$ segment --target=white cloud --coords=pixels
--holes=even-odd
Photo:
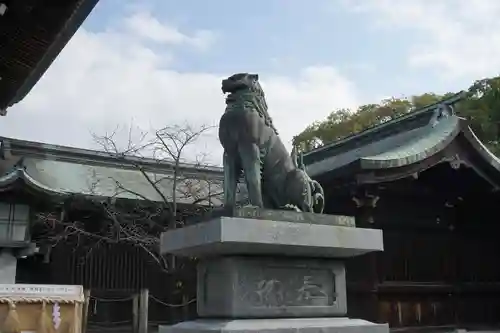
[[[500,66],[500,9],[500,2],[495,0],[444,0],[440,1],[422,0],[342,0],[353,10],[368,13],[376,18],[376,27],[389,29],[404,33],[405,31],[418,32],[414,47],[410,51],[408,59],[410,65],[420,68],[425,67],[432,67],[450,79],[458,78],[477,79],[484,76],[498,75]],[[399,40],[393,40],[396,45]],[[391,38],[386,36],[382,38]]]
[[[144,11],[140,11],[125,19],[125,26],[130,34],[155,42],[165,44],[188,44],[203,49],[209,48],[216,41],[216,36],[212,31],[202,30],[198,30],[191,36],[188,35],[181,32],[175,27],[162,23],[148,12]]]
[[[100,33],[93,33],[81,28],[42,79],[22,102],[10,109],[8,115],[0,123],[1,135],[37,141],[82,147],[95,147],[90,132],[99,134],[112,130],[118,125],[123,125],[133,120],[134,125],[147,129],[183,122],[217,124],[224,109],[224,98],[220,89],[221,79],[234,73],[177,72],[171,65],[173,57],[168,47],[159,51],[148,48],[148,40],[169,44],[210,45],[211,32],[198,31],[189,36],[175,28],[161,23],[150,15],[145,13],[125,19],[122,25]],[[355,105],[357,101],[352,83],[333,67],[307,67],[294,76],[275,76],[269,73],[259,73],[267,96],[271,114],[284,140],[288,142],[311,122],[323,118],[335,108]],[[212,151],[214,160],[219,162],[222,151],[215,135],[211,140],[204,140],[204,144]]]

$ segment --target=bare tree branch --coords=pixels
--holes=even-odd
[[[188,147],[195,145],[202,135],[214,127],[210,126],[195,127],[188,125],[171,125],[151,132],[140,131],[138,136],[134,135],[133,127],[129,129],[125,147],[121,149],[117,141],[118,128],[102,136],[93,135],[94,139],[101,149],[124,164],[130,166],[140,174],[150,190],[145,191],[126,179],[121,180],[117,177],[100,178],[96,172],[92,172],[93,181],[89,183],[88,195],[76,195],[67,198],[62,208],[62,213],[44,212],[38,214],[38,224],[44,227],[44,237],[53,244],[82,237],[94,241],[97,245],[103,242],[114,243],[125,243],[142,248],[163,270],[169,270],[169,264],[165,257],[159,254],[159,235],[166,230],[174,228],[188,215],[198,214],[215,206],[213,200],[222,196],[220,184],[210,176],[203,174],[205,155],[186,157]],[[112,183],[117,191],[111,195],[98,193],[103,183]],[[157,198],[151,197],[151,190],[159,196]],[[181,202],[183,212],[179,215],[179,206]],[[187,161],[194,162],[188,165]]]

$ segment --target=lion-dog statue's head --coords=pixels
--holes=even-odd
[[[258,74],[241,73],[237,73],[227,78],[222,81],[222,92],[231,94],[243,90],[257,91],[261,92],[262,90],[258,81],[259,77]]]
[[[226,104],[229,105],[244,100],[251,100],[254,104],[255,110],[261,117],[265,119],[265,123],[269,126],[278,134],[270,116],[268,113],[268,108],[264,92],[259,82],[259,78],[258,74],[242,73],[237,73],[222,81],[222,92],[225,94],[229,94],[226,99]]]

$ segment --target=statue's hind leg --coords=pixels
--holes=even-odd
[[[257,207],[264,208],[262,196],[261,173],[261,159],[259,147],[255,144],[240,144],[238,148],[239,148],[239,153],[241,160],[248,192],[250,204]]]
[[[237,184],[239,179],[241,175],[241,166],[235,153],[231,156],[224,151],[223,159],[224,175],[224,207],[234,207],[236,203],[236,194]]]

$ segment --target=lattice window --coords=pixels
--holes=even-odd
[[[0,241],[23,241],[27,239],[29,222],[29,206],[26,205],[3,203],[0,202]]]

